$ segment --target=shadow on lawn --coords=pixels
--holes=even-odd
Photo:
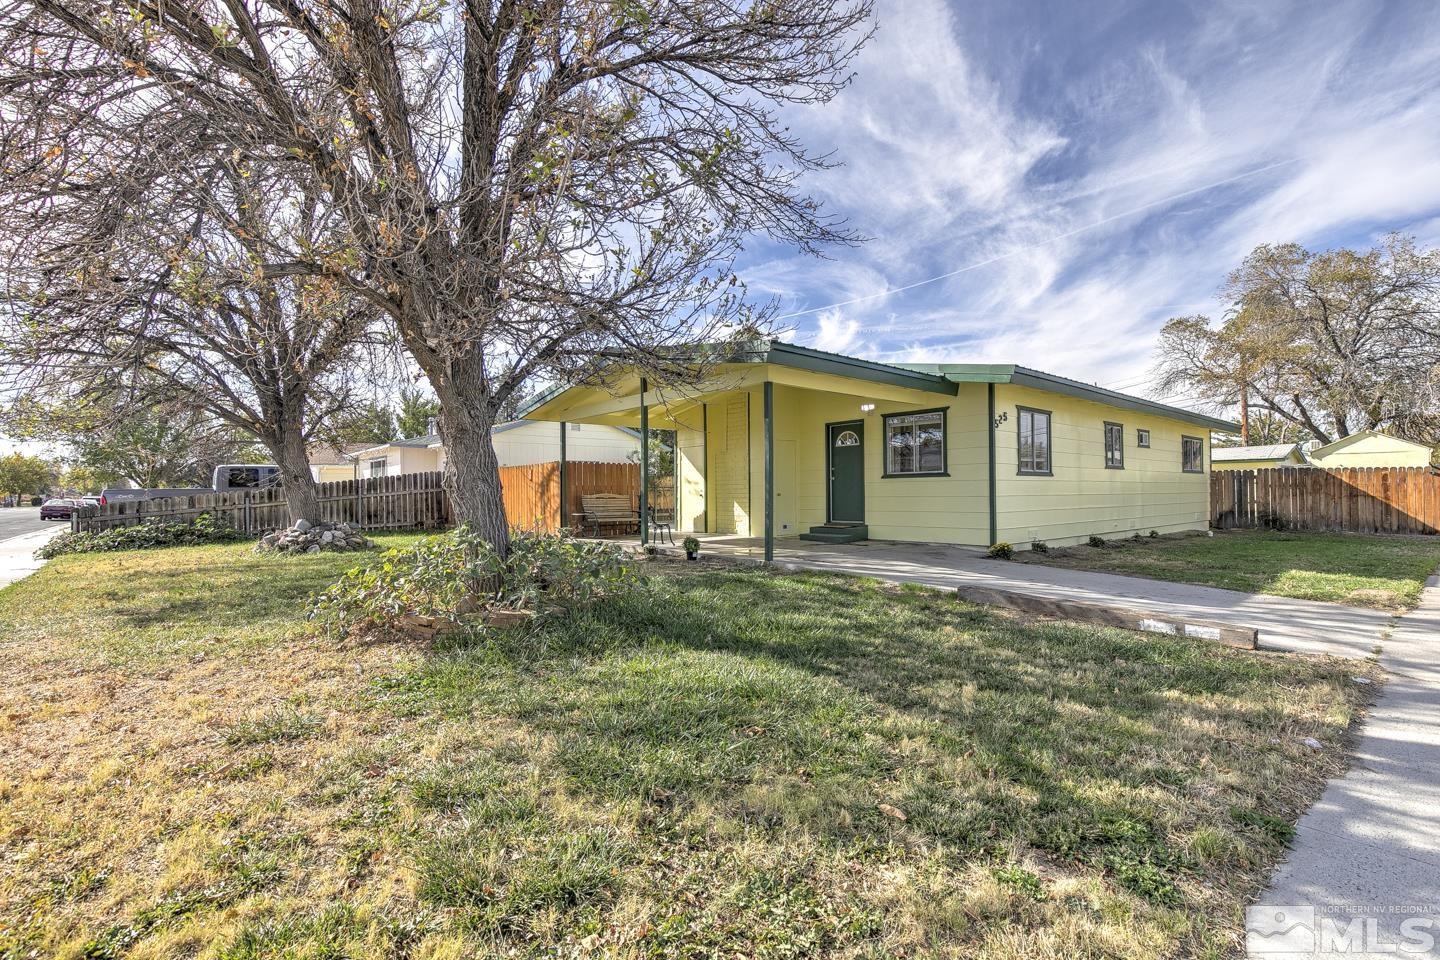
[[[378,694],[396,709],[499,718],[544,734],[555,746],[548,759],[573,789],[604,800],[673,809],[700,804],[751,827],[805,830],[832,845],[942,842],[958,853],[985,853],[1017,841],[1058,857],[1098,863],[1134,892],[1163,904],[1180,897],[1174,880],[1192,865],[1166,827],[1178,821],[1216,820],[1272,855],[1285,838],[1271,824],[1292,821],[1305,799],[1263,780],[1261,768],[1280,766],[1282,748],[1265,742],[1293,721],[1273,694],[1302,675],[1295,663],[1170,639],[1057,624],[1023,624],[931,593],[903,591],[838,576],[728,573],[649,581],[649,587],[554,624],[535,637],[509,637],[440,654],[409,676],[392,678]],[[904,823],[880,811],[882,801],[906,812]]]

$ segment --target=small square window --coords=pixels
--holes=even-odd
[[[1151,435],[1148,429],[1141,428],[1137,430],[1137,446],[1141,448],[1149,448],[1151,445]]]
[[[1196,437],[1182,436],[1182,471],[1188,473],[1204,473],[1204,466],[1203,440]]]
[[[1122,424],[1107,421],[1104,425],[1104,443],[1105,465],[1107,469],[1124,469],[1123,441],[1124,429]]]

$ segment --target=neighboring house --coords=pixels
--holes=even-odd
[[[1024,550],[1036,538],[1057,546],[1082,542],[1092,534],[1107,537],[1207,528],[1210,432],[1236,430],[1235,424],[1012,364],[882,364],[773,341],[761,341],[735,352],[695,386],[651,388],[642,394],[638,373],[608,369],[604,383],[557,388],[534,399],[523,413],[528,419],[635,427],[644,404],[651,427],[677,430],[677,530],[768,537],[800,536],[837,541],[868,535],[878,539],[979,545],[1005,540]]]
[[[307,450],[312,476],[318,482],[328,482],[354,479],[357,475],[354,454],[371,446],[367,443],[353,443],[336,446],[320,443],[310,444]]]
[[[1324,445],[1314,441],[1264,446],[1216,447],[1212,450],[1213,470],[1246,470],[1314,466],[1324,468],[1359,467],[1428,467],[1432,460],[1432,447],[1404,440],[1373,430],[1366,430]]]
[[[1306,466],[1304,454],[1300,443],[1223,447],[1213,447],[1212,452],[1212,469],[1217,471],[1265,469]]]
[[[443,470],[446,462],[443,444],[436,433],[372,446],[355,453],[360,477],[387,476]],[[517,466],[558,461],[561,457],[561,424],[518,420],[496,425],[492,430],[492,439],[500,466]],[[564,426],[565,459],[573,461],[617,462],[638,461],[640,444],[638,432],[624,427],[592,424],[569,424]]]
[[[1431,465],[1433,452],[1430,446],[1393,437],[1375,430],[1365,430],[1324,445],[1308,447],[1305,451],[1306,458],[1312,465],[1324,468],[1358,467],[1423,467]]]

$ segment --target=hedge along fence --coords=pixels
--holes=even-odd
[[[452,525],[453,516],[440,471],[319,483],[321,521],[354,523],[367,530],[441,529]],[[72,530],[97,531],[151,521],[189,522],[208,512],[244,533],[257,535],[289,526],[288,506],[282,490],[277,487],[203,495],[111,503],[88,515],[72,517]],[[506,512],[512,527],[553,532],[560,529],[559,462],[500,468]],[[619,493],[638,498],[640,483],[638,463],[567,462],[566,479],[571,518],[581,511],[580,498],[586,493]],[[658,483],[652,501],[660,508],[673,501],[673,488]]]
[[[1430,468],[1350,468],[1328,469],[1303,467],[1236,471],[1211,471],[1210,492],[1212,526],[1221,527],[1279,527],[1290,529],[1364,533],[1433,534],[1440,532],[1440,475]]]

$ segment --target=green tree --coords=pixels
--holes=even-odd
[[[417,389],[408,389],[402,388],[395,420],[399,437],[416,438],[430,433],[440,411],[439,401],[434,396]]]
[[[26,496],[41,494],[48,490],[56,475],[53,465],[43,458],[23,454],[17,451],[0,458],[0,497],[12,495]]]
[[[390,407],[377,401],[368,401],[359,408],[337,415],[333,432],[337,443],[365,443],[379,445],[398,438],[395,415]]]

